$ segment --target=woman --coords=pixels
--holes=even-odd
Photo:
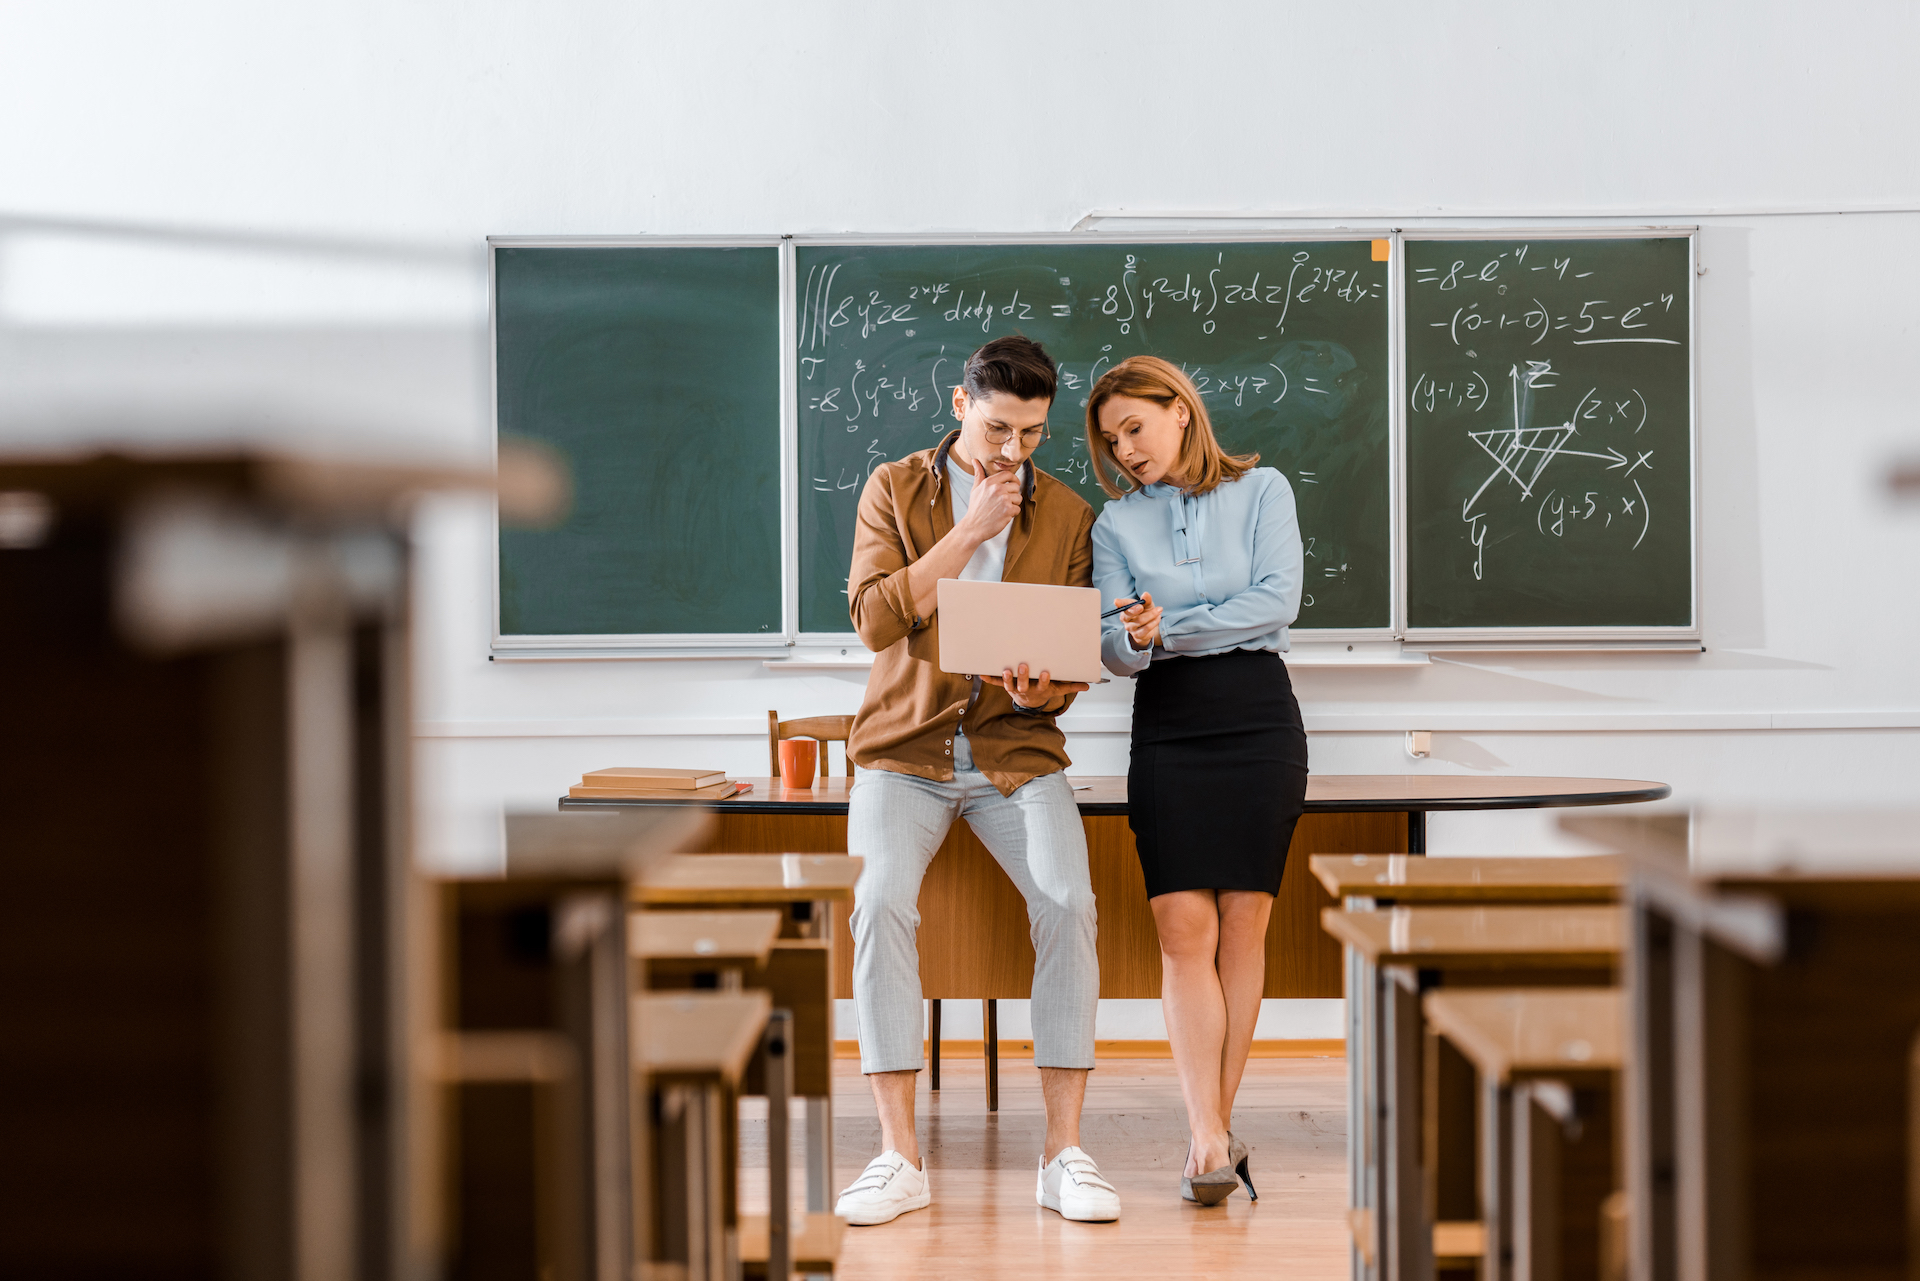
[[[1256,467],[1258,456],[1223,454],[1195,385],[1176,367],[1155,357],[1135,356],[1101,375],[1087,401],[1087,436],[1099,483],[1112,498],[1093,526],[1094,582],[1108,600],[1133,606],[1105,626],[1102,660],[1114,674],[1136,676],[1128,809],[1163,955],[1163,1007],[1192,1133],[1181,1195],[1208,1206],[1224,1201],[1240,1178],[1254,1197],[1246,1148],[1231,1135],[1232,1106],[1250,1049],[1264,985],[1264,940],[1288,847],[1306,795],[1308,755],[1301,717],[1281,655],[1301,600],[1303,563],[1292,489],[1278,470]]]

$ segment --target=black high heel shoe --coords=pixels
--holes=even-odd
[[[1181,1180],[1181,1194],[1183,1199],[1195,1202],[1203,1206],[1214,1206],[1224,1202],[1234,1189],[1236,1181],[1230,1156],[1228,1164],[1194,1176],[1183,1176]]]
[[[1258,1201],[1258,1195],[1251,1180],[1249,1164],[1250,1150],[1246,1144],[1236,1138],[1229,1131],[1229,1162],[1240,1180],[1245,1186],[1251,1200]]]

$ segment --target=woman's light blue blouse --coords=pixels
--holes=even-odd
[[[1298,616],[1303,584],[1303,559],[1293,491],[1284,475],[1271,468],[1256,468],[1198,498],[1185,497],[1177,487],[1160,482],[1106,504],[1093,526],[1094,584],[1102,593],[1103,611],[1115,600],[1150,594],[1163,611],[1159,643],[1151,652],[1134,649],[1119,615],[1103,621],[1102,658],[1115,675],[1136,676],[1157,655],[1206,656],[1238,649],[1287,651],[1289,626]]]

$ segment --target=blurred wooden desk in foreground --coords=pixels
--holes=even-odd
[[[1707,810],[1640,818],[1561,820],[1566,830],[1630,853],[1626,1174],[1633,1276],[1920,1276],[1920,861],[1920,811],[1799,813]]]
[[[1344,988],[1339,948],[1319,929],[1320,911],[1335,902],[1315,881],[1306,856],[1323,853],[1425,853],[1425,817],[1429,812],[1626,804],[1664,798],[1670,789],[1657,781],[1580,778],[1434,775],[1316,775],[1310,778],[1306,813],[1296,830],[1267,942],[1266,997],[1340,997]],[[920,976],[929,999],[1029,998],[1034,960],[1024,901],[964,822],[956,822],[929,870],[921,893]],[[1070,776],[1086,830],[1100,925],[1098,940],[1102,998],[1158,998],[1161,959],[1128,821],[1124,776]],[[712,806],[717,821],[705,848],[724,853],[845,853],[850,779],[821,779],[813,789],[786,789],[770,778],[750,778],[752,792]],[[851,997],[851,941],[837,912],[835,996]],[[673,801],[562,801],[562,810],[685,804]]]
[[[632,914],[629,931],[630,952],[639,969],[641,989],[717,989],[732,990],[765,984],[749,982],[748,976],[766,969],[783,919],[780,911],[753,911],[641,911]]]
[[[1603,1242],[1603,1206],[1617,1187],[1615,1128],[1617,1079],[1623,1062],[1622,999],[1618,989],[1436,990],[1425,995],[1424,1011],[1432,1039],[1426,1055],[1428,1130],[1478,1133],[1477,1148],[1443,1152],[1433,1143],[1426,1147],[1426,1172],[1436,1220],[1436,1263],[1448,1263],[1439,1245],[1440,1227],[1475,1206],[1483,1259],[1511,1260],[1485,1274],[1533,1278],[1603,1279],[1612,1256]],[[1475,1090],[1447,1089],[1442,1066],[1457,1055],[1470,1067]]]
[[[809,1215],[828,1213],[833,1193],[832,1133],[833,984],[836,970],[835,935],[845,936],[844,916],[851,903],[864,860],[843,854],[678,854],[653,862],[632,884],[631,895],[644,920],[655,921],[671,912],[707,913],[748,908],[775,909],[779,915],[779,933],[760,972],[776,1008],[789,1011],[793,1016],[792,1093],[807,1100],[807,1204]],[[743,1088],[749,1094],[764,1093],[764,1082],[750,1078]],[[840,948],[850,953],[850,941]]]
[[[747,1065],[761,1044],[771,1009],[767,993],[757,992],[652,994],[634,997],[632,1023],[637,1029],[632,1064],[650,1112],[646,1160],[649,1262],[670,1267],[672,1275],[716,1281],[738,1275],[740,1248],[737,1200],[738,1164],[737,1102]]]
[[[1470,1204],[1429,1206],[1421,1153],[1430,1148],[1444,1164],[1473,1151],[1477,1141],[1470,1122],[1461,1128],[1457,1114],[1426,1109],[1425,1035],[1420,994],[1438,987],[1593,987],[1613,983],[1623,940],[1622,912],[1611,906],[1403,906],[1377,910],[1327,910],[1323,915],[1326,931],[1349,949],[1349,1174],[1356,1278],[1387,1277],[1412,1281],[1433,1275],[1436,1217],[1452,1224],[1473,1211]],[[1472,1091],[1471,1076],[1455,1070],[1436,1080],[1439,1092]]]
[[[1627,875],[1625,860],[1609,855],[1585,857],[1457,857],[1435,858],[1401,855],[1353,855],[1313,854],[1309,861],[1311,870],[1328,895],[1348,906],[1353,899],[1369,899],[1374,905],[1509,904],[1572,904],[1617,902],[1622,895]]]
[[[1624,893],[1626,860],[1610,855],[1587,857],[1454,857],[1430,859],[1416,856],[1314,854],[1309,861],[1313,874],[1328,894],[1352,911],[1420,905],[1590,905],[1616,902]],[[1362,999],[1347,1002],[1349,1086],[1351,1196],[1360,1224],[1356,1231],[1356,1275],[1364,1276],[1373,1263],[1379,1160],[1377,1130],[1367,1122],[1379,1075],[1378,1003]],[[1456,1142],[1454,1152],[1465,1159],[1467,1174],[1450,1177],[1451,1188],[1438,1192],[1428,1216],[1435,1219],[1433,1250],[1436,1264],[1458,1266],[1461,1259],[1477,1258],[1484,1244],[1471,1169],[1472,1149]],[[1361,949],[1348,951],[1348,988],[1362,993],[1374,990],[1379,976]],[[1446,1085],[1457,1086],[1464,1074],[1456,1070],[1446,1073]],[[1451,1134],[1460,1132],[1456,1119],[1441,1127]],[[1437,1088],[1442,1080],[1430,1071],[1428,1083]],[[1457,1087],[1444,1096],[1458,1102]],[[1474,1102],[1469,1095],[1464,1104],[1470,1113]]]

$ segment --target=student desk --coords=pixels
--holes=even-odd
[[[1319,930],[1319,912],[1333,903],[1306,867],[1309,853],[1425,853],[1425,819],[1428,812],[1622,804],[1662,799],[1671,790],[1662,783],[1637,780],[1538,777],[1317,775],[1310,777],[1305,814],[1296,830],[1267,942],[1267,997],[1340,997],[1344,988],[1339,948]],[[956,823],[929,869],[922,891],[919,942],[923,991],[931,999],[1023,999],[1030,996],[1034,960],[1023,899],[964,823]],[[1158,998],[1161,959],[1128,821],[1125,776],[1070,776],[1086,830],[1100,925],[1098,940],[1102,998]],[[811,789],[783,789],[774,778],[751,778],[752,792],[711,806],[717,818],[706,848],[731,853],[845,853],[849,779],[823,778]],[[851,997],[851,943],[841,913],[836,913],[835,996]],[[561,809],[685,805],[673,800],[606,801],[561,799]]]
[[[1920,812],[1794,814],[1709,809],[1636,821],[1562,826],[1633,854],[1629,891],[1628,1028],[1626,1180],[1633,1275],[1663,1277],[1920,1276]]]
[[[1602,1207],[1616,1187],[1615,1086],[1623,1055],[1623,998],[1617,989],[1523,989],[1519,990],[1442,990],[1426,993],[1423,1005],[1431,1036],[1426,1063],[1429,1130],[1472,1128],[1478,1135],[1477,1161],[1440,1161],[1435,1144],[1426,1148],[1429,1189],[1437,1222],[1458,1215],[1460,1205],[1476,1206],[1486,1281],[1514,1278],[1599,1281]],[[1457,1054],[1470,1066],[1478,1096],[1443,1089],[1440,1065]]]
[[[631,898],[649,912],[771,908],[778,911],[780,937],[773,942],[766,971],[770,988],[794,1017],[793,1092],[807,1099],[807,1202],[810,1215],[828,1212],[833,1192],[831,1100],[832,1056],[832,986],[835,969],[834,921],[851,901],[864,860],[842,854],[676,854],[651,863],[632,883]]]
[[[746,976],[767,966],[783,921],[780,911],[640,911],[631,915],[628,935],[631,955],[642,970],[642,988],[669,989],[719,988],[732,991],[748,985]]]
[[[1612,982],[1624,938],[1621,911],[1610,906],[1399,907],[1382,910],[1327,909],[1322,915],[1327,932],[1350,949],[1353,966],[1348,1005],[1355,1040],[1349,1046],[1349,1138],[1355,1278],[1424,1281],[1433,1275],[1435,1235],[1428,1216],[1421,1159],[1424,1030],[1420,994],[1437,987],[1597,986]],[[1430,1137],[1439,1154],[1473,1150],[1472,1133],[1436,1132]]]
[[[1580,857],[1454,857],[1430,859],[1416,856],[1314,854],[1308,862],[1315,877],[1328,894],[1350,910],[1422,904],[1596,904],[1616,902],[1623,894],[1628,872],[1625,859],[1611,855]],[[1367,1021],[1371,1007],[1359,1000],[1348,1003],[1349,1117],[1366,1117],[1375,1029]],[[1478,1251],[1481,1235],[1462,1220],[1474,1215],[1470,1174],[1465,1194],[1436,1207],[1436,1259],[1442,1262]],[[1362,1123],[1349,1124],[1349,1162],[1354,1206],[1369,1204],[1362,1185],[1369,1165],[1367,1127]],[[1352,948],[1347,957],[1349,991],[1363,992],[1375,981],[1371,966]]]
[[[1430,859],[1418,856],[1365,854],[1350,855],[1314,854],[1308,859],[1311,872],[1330,896],[1348,906],[1367,906],[1347,901],[1362,898],[1377,906],[1396,904],[1568,904],[1617,902],[1620,898],[1628,875],[1625,861],[1613,855],[1581,857],[1451,857]]]
[[[450,1232],[445,1270],[455,1276],[495,1267],[530,1275],[628,1275],[636,1246],[633,1209],[637,1175],[631,1159],[647,1121],[630,1110],[630,1046],[646,1032],[630,1024],[632,976],[625,904],[631,882],[706,829],[707,815],[669,811],[615,816],[509,815],[505,822],[508,876],[445,880],[436,888],[432,946],[413,959],[436,989],[433,1014],[439,1029],[431,1071],[439,1078],[447,1141],[439,1157]]]
[[[720,1281],[737,1275],[739,1255],[737,1098],[747,1063],[761,1043],[771,1010],[767,993],[758,992],[657,994],[634,997],[631,1023],[637,1028],[632,1061],[657,1122],[649,1128],[648,1174],[652,1261],[671,1265],[691,1281]]]

